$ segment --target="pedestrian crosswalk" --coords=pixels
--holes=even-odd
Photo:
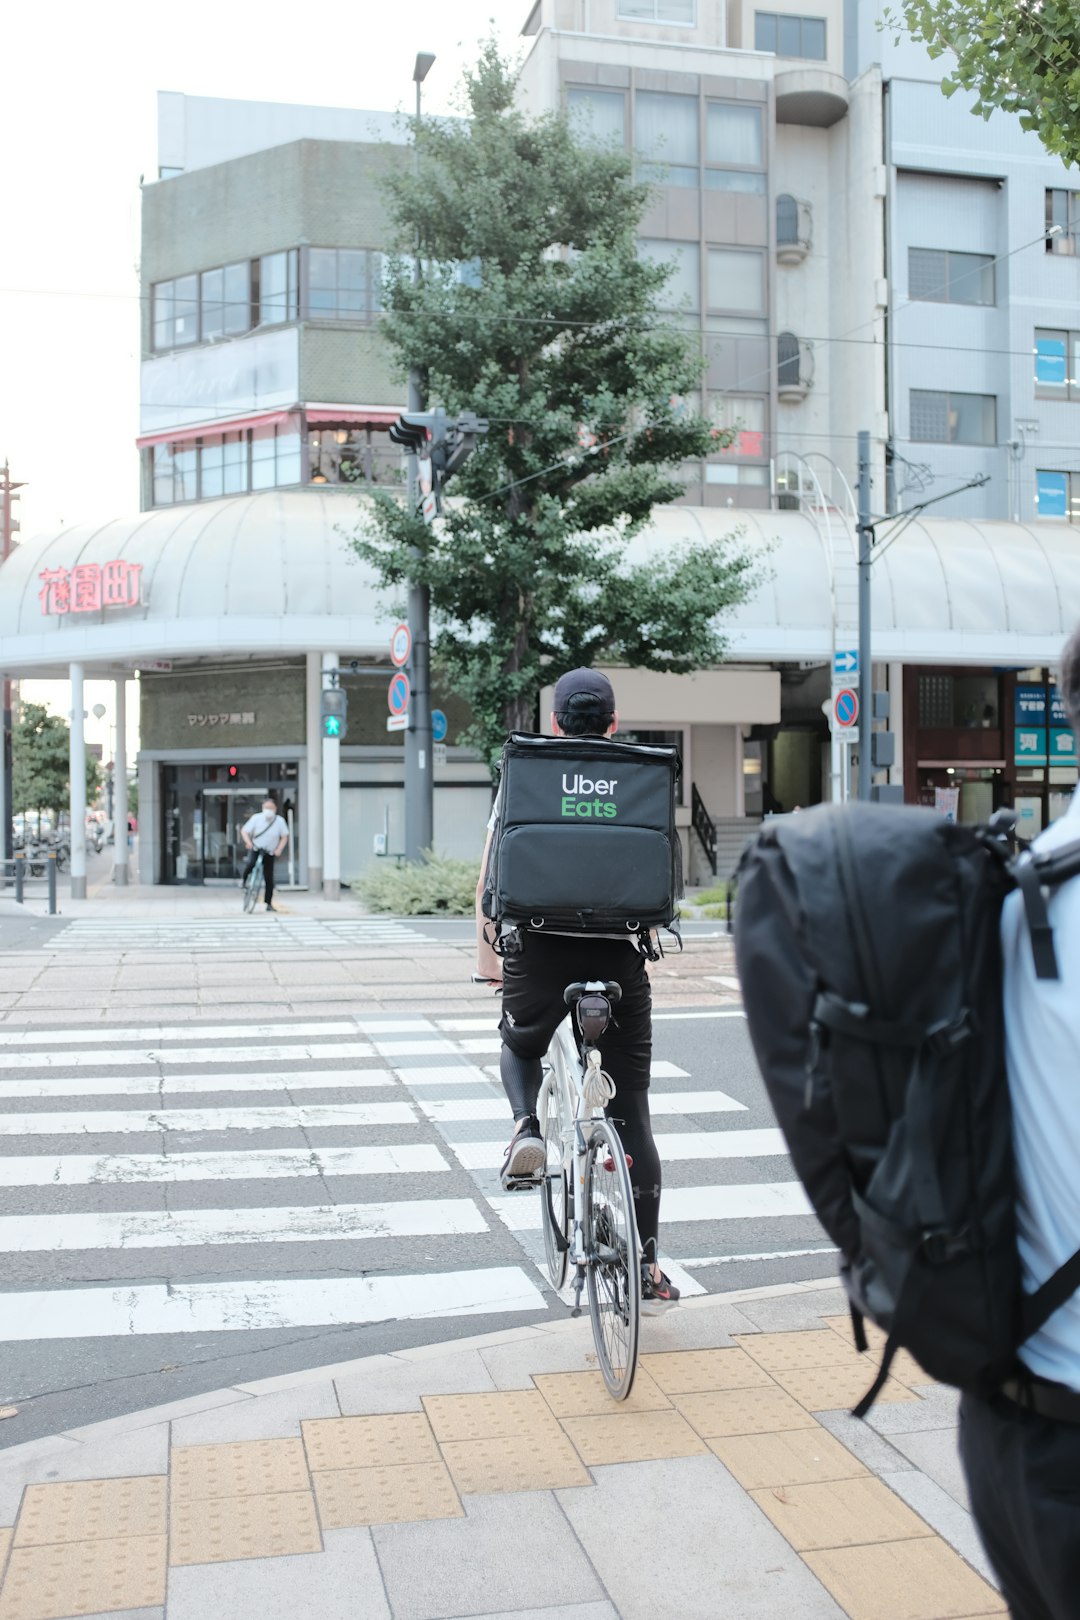
[[[410,952],[436,946],[441,943],[422,928],[400,919],[365,916],[326,919],[288,915],[287,893],[276,902],[284,909],[268,916],[263,910],[249,916],[242,912],[237,891],[235,916],[164,919],[109,918],[105,917],[71,920],[49,940],[49,949],[81,953],[89,948],[123,952],[261,952],[269,954],[298,948],[321,949],[352,945],[408,948]]]

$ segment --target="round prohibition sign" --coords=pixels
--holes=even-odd
[[[407,712],[410,694],[410,683],[408,678],[403,672],[394,675],[389,683],[388,694],[388,707],[392,715],[400,715]]]
[[[853,689],[845,688],[836,693],[834,699],[834,712],[836,724],[843,729],[849,729],[856,724],[859,712],[859,705],[857,693]]]
[[[407,623],[402,622],[396,626],[391,639],[391,661],[398,669],[408,662],[411,653],[412,641],[411,632]]]

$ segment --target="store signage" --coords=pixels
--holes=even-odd
[[[234,712],[221,714],[188,714],[188,721],[189,727],[209,727],[229,725],[253,725],[256,721],[256,712]]]
[[[1080,761],[1078,754],[1077,739],[1072,727],[1061,728],[1050,727],[1049,734],[1048,763],[1052,766],[1076,766]]]
[[[1018,684],[1015,689],[1015,723],[1018,728],[1046,727],[1047,722],[1047,689],[1041,685]]]
[[[1014,761],[1017,766],[1034,767],[1047,765],[1047,732],[1045,727],[1031,728],[1016,727],[1014,734]]]
[[[140,599],[142,565],[118,559],[102,564],[80,564],[71,569],[63,568],[44,569],[38,574],[42,584],[39,596],[42,613],[47,615],[97,611],[107,608],[138,606]]]

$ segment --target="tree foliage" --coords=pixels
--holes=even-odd
[[[13,808],[18,812],[47,810],[57,812],[68,809],[70,804],[69,779],[70,730],[66,721],[41,704],[22,702],[12,732]],[[89,755],[86,760],[87,802],[92,802],[100,788],[100,768],[96,759]]]
[[[1036,132],[1047,149],[1072,165],[1080,160],[1080,26],[1076,0],[904,0],[898,12],[886,11],[885,24],[904,27],[936,57],[951,51],[956,61],[941,83],[947,97],[961,87],[976,94],[974,111],[986,119],[996,109],[1018,114],[1022,128]]]
[[[443,519],[429,528],[388,494],[376,497],[374,512],[352,543],[391,588],[416,578],[430,587],[439,673],[471,706],[475,719],[469,739],[493,756],[507,730],[533,727],[539,688],[566,669],[599,660],[682,673],[718,662],[726,648],[717,617],[748,593],[749,562],[730,541],[678,549],[645,565],[630,566],[625,548],[656,506],[679,497],[678,464],[728,444],[685,400],[702,383],[699,347],[662,307],[671,268],[640,256],[635,232],[649,195],[624,152],[599,146],[564,113],[528,118],[516,108],[515,75],[489,43],[465,82],[466,120],[416,123],[417,172],[404,167],[386,182],[401,246],[417,245],[424,273],[417,282],[409,258],[391,261],[382,329],[403,368],[419,364],[430,393],[452,416],[468,408],[490,421],[488,438],[454,479]]]

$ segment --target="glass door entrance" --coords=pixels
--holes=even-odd
[[[276,875],[281,886],[296,882],[298,857],[297,782],[298,769],[295,764],[229,767],[211,766],[164,766],[162,784],[163,838],[162,880],[166,883],[195,884],[239,881],[247,853],[240,830],[253,814],[258,814],[268,794],[275,799],[291,835]],[[227,770],[242,780],[222,782]]]
[[[261,812],[263,795],[252,788],[228,788],[208,787],[203,789],[202,834],[204,881],[240,879],[247,852],[239,831],[251,816]]]

